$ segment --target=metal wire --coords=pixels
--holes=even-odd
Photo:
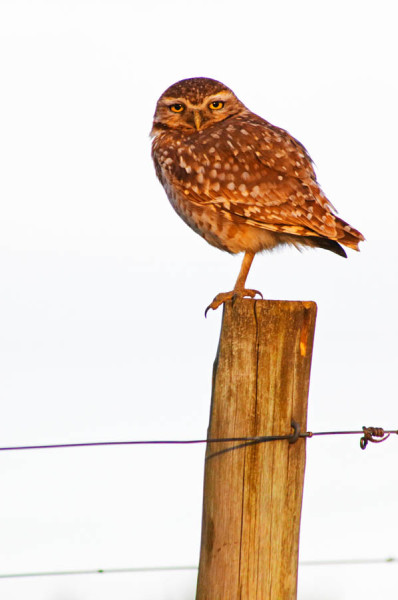
[[[162,572],[179,571],[194,571],[199,570],[197,566],[166,566],[144,567],[111,568],[99,569],[72,570],[56,571],[27,572],[21,573],[0,574],[0,579],[21,578],[55,576],[88,575],[107,574],[132,573]],[[386,558],[362,559],[346,559],[307,561],[300,561],[299,566],[324,566],[351,565],[355,564],[360,565],[398,563],[398,559],[393,557]]]
[[[365,449],[368,442],[378,443],[386,440],[392,434],[398,434],[398,430],[385,430],[381,428],[367,427],[363,427],[362,430],[346,431],[301,432],[298,424],[292,420],[292,426],[294,430],[293,434],[268,436],[244,437],[217,438],[185,440],[143,440],[121,441],[91,442],[38,445],[31,445],[0,447],[0,451],[35,450],[40,450],[85,447],[132,445],[184,445],[209,443],[213,444],[222,443],[232,443],[243,442],[233,450],[243,446],[275,441],[286,440],[293,444],[299,438],[311,438],[316,436],[339,435],[355,435],[362,434],[361,443],[361,448]],[[374,439],[378,437],[383,439]]]
[[[182,571],[197,570],[198,566],[160,566],[156,567],[144,567],[97,569],[76,570],[54,571],[31,572],[7,574],[0,574],[0,579],[11,578],[22,578],[35,577],[56,576],[87,575],[125,573],[136,573],[174,571]]]

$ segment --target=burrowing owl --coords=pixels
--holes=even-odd
[[[286,131],[275,126],[248,110],[230,89],[220,82],[207,78],[193,78],[177,82],[164,92],[157,103],[151,135],[153,139],[152,153],[157,175],[163,186],[174,209],[187,224],[213,246],[231,253],[245,252],[239,275],[233,291],[218,294],[208,308],[215,308],[234,296],[255,296],[258,291],[245,289],[245,282],[255,254],[282,244],[321,247],[346,258],[346,254],[339,242],[358,251],[359,241],[365,240],[362,234],[334,214],[334,209],[317,182],[311,159],[304,147]]]

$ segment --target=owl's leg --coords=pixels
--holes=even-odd
[[[234,287],[234,291],[245,291],[244,286],[255,255],[255,253],[251,252],[245,252],[245,254],[242,262],[240,271]],[[257,294],[251,295],[249,293],[250,297],[253,297]]]
[[[239,274],[234,287],[233,291],[218,294],[213,300],[210,305],[206,308],[205,315],[206,316],[209,309],[215,310],[222,304],[228,300],[233,299],[247,297],[253,298],[258,294],[262,299],[262,294],[258,290],[248,289],[244,288],[249,271],[255,255],[255,253],[247,251],[244,256]]]

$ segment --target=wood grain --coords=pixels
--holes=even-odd
[[[305,439],[299,439],[294,445],[285,440],[236,448],[220,454],[220,450],[232,447],[231,443],[220,444],[208,443],[206,453],[201,551],[196,600],[294,600],[297,596],[297,571],[300,521],[305,463]],[[212,400],[208,438],[291,434],[291,419],[299,423],[302,431],[306,431],[307,403],[316,312],[316,303],[243,299],[225,303],[218,353],[214,364]]]

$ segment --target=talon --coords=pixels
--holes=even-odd
[[[244,289],[240,290],[233,290],[229,292],[216,294],[216,296],[206,309],[204,314],[206,319],[207,314],[210,309],[215,310],[222,304],[229,300],[235,302],[237,298],[242,298],[247,297],[254,298],[258,294],[263,300],[263,296],[260,291],[251,289]]]
[[[263,296],[261,292],[257,290],[251,289],[244,289],[242,294],[239,293],[235,295],[238,297],[246,297],[255,298],[256,295],[259,295],[263,300]]]
[[[205,317],[207,317],[207,313],[210,309],[215,310],[222,304],[226,302],[228,300],[232,299],[236,293],[236,292],[232,291],[231,292],[221,293],[217,294],[216,296],[207,308],[206,307],[205,313]]]

